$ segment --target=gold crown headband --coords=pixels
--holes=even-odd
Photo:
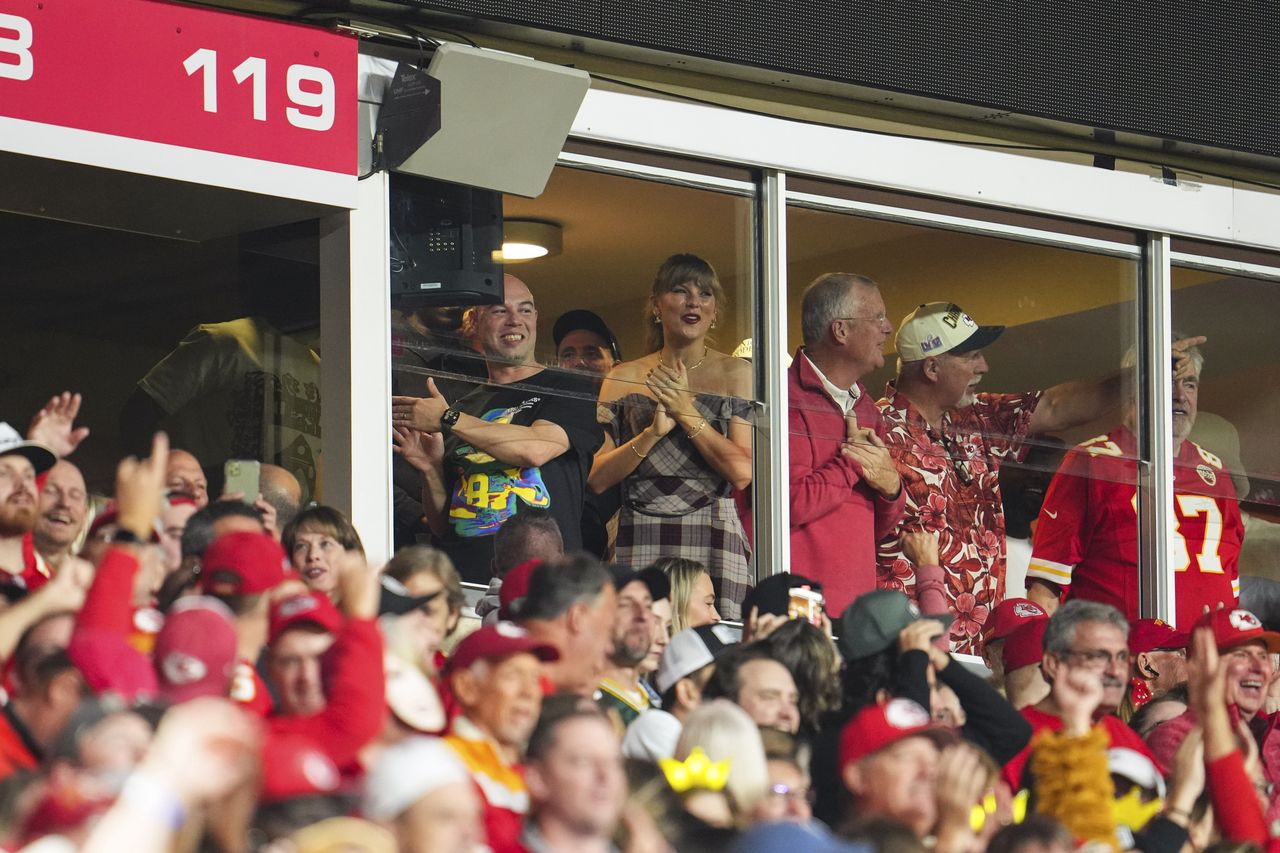
[[[712,763],[702,747],[695,747],[683,762],[670,758],[662,758],[659,762],[662,771],[673,791],[683,793],[692,790],[722,791],[726,784],[729,774],[730,758]]]

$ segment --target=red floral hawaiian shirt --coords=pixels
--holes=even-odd
[[[981,629],[991,611],[1003,600],[1006,551],[1005,526],[998,479],[999,464],[1005,460],[1021,461],[1028,448],[1024,440],[1042,392],[1019,394],[977,394],[974,404],[945,412],[939,430],[932,429],[916,407],[890,383],[878,404],[886,427],[885,441],[897,462],[906,498],[901,530],[921,530],[939,533],[939,557],[946,574],[946,596],[955,618],[950,630],[953,651],[976,654],[981,650]],[[898,589],[914,599],[915,567],[904,555],[897,535],[879,542],[877,553],[877,586]]]

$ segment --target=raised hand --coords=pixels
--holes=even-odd
[[[65,392],[54,396],[33,418],[28,429],[27,438],[45,445],[54,451],[60,459],[69,456],[89,434],[89,427],[73,427],[81,405],[82,399],[80,393]]]
[[[353,619],[373,619],[377,617],[381,591],[380,572],[376,566],[371,565],[363,555],[358,552],[347,552],[339,558],[339,586],[342,610],[347,617]]]
[[[1174,379],[1184,379],[1195,375],[1195,367],[1187,350],[1206,342],[1208,337],[1202,336],[1197,336],[1179,339],[1171,344],[1171,352],[1174,362]]]
[[[155,434],[150,455],[143,461],[131,456],[120,462],[117,469],[116,484],[116,501],[118,506],[120,527],[133,533],[142,541],[148,540],[154,527],[154,522],[162,510],[169,443],[166,433],[160,432]]]
[[[1104,691],[1100,673],[1087,667],[1070,665],[1064,662],[1052,684],[1052,695],[1064,724],[1064,732],[1070,736],[1083,736],[1092,727],[1093,715],[1103,699]]]
[[[416,470],[425,471],[438,467],[443,459],[444,451],[444,436],[439,433],[422,432],[409,428],[393,427],[393,451],[399,454]]]
[[[440,432],[440,417],[449,407],[449,403],[438,390],[433,379],[427,378],[427,397],[392,396],[392,422],[394,427],[414,429],[423,432],[436,433]]]
[[[898,635],[899,652],[904,653],[911,650],[918,650],[930,653],[934,639],[947,633],[941,622],[935,619],[920,619],[911,623],[901,630]]]

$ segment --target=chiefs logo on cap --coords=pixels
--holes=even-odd
[[[1230,613],[1229,620],[1231,624],[1236,630],[1243,631],[1260,630],[1262,625],[1255,615],[1248,610],[1236,609]]]
[[[913,701],[905,699],[893,699],[885,707],[884,716],[887,723],[895,728],[904,729],[910,729],[929,725],[931,721],[929,716],[920,705]]]
[[[1026,602],[1021,602],[1014,605],[1014,615],[1022,618],[1037,617],[1046,615],[1043,609],[1034,603]]]
[[[163,659],[161,666],[162,671],[169,684],[180,685],[190,684],[205,678],[208,673],[207,667],[203,661],[190,655],[180,652],[172,652]]]

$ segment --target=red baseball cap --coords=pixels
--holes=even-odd
[[[1006,673],[1031,665],[1040,663],[1043,658],[1043,638],[1049,619],[1029,619],[1017,627],[1006,637],[1002,652],[1003,667]]]
[[[237,662],[237,637],[231,612],[220,600],[205,596],[192,596],[179,599],[170,610],[164,626],[156,637],[153,660],[162,695],[170,702],[176,704],[204,696],[226,696]]]
[[[300,733],[269,733],[264,742],[262,755],[263,785],[260,800],[265,803],[278,802],[300,797],[337,792],[341,782],[341,776],[333,760],[309,737]]]
[[[1007,638],[1017,627],[1032,620],[1049,618],[1047,612],[1039,605],[1025,598],[1008,598],[1001,602],[992,612],[982,629],[982,636],[984,643]]]
[[[1242,608],[1230,609],[1223,608],[1215,610],[1199,619],[1197,625],[1209,624],[1212,628],[1219,651],[1225,651],[1250,642],[1259,641],[1264,642],[1269,653],[1280,653],[1280,633],[1266,631],[1258,618],[1251,612]]]
[[[499,618],[506,620],[514,618],[517,614],[512,612],[512,605],[526,597],[529,590],[529,580],[534,570],[543,564],[544,560],[534,559],[519,564],[514,567],[504,576],[499,592]]]
[[[284,581],[287,558],[281,546],[269,534],[241,531],[227,533],[215,540],[206,550],[202,559],[202,591],[217,595],[249,595],[265,592],[274,588]],[[226,573],[234,577],[213,578],[217,573]]]
[[[517,653],[530,653],[543,662],[558,660],[561,654],[555,646],[535,639],[522,628],[510,622],[500,622],[492,626],[481,627],[462,640],[447,661],[445,667],[447,671],[468,667],[477,660],[504,658]]]
[[[274,644],[283,632],[299,625],[313,625],[330,633],[336,633],[343,625],[343,618],[335,606],[325,594],[317,592],[310,592],[289,596],[274,603],[270,608],[269,621],[269,643]]]
[[[935,726],[926,710],[910,699],[896,698],[882,704],[874,704],[863,709],[845,726],[841,735],[839,750],[839,763],[842,768],[908,737],[923,736],[933,740],[940,748],[955,741],[955,736],[945,729]]]
[[[1176,629],[1170,624],[1159,619],[1144,619],[1132,623],[1128,639],[1129,651],[1132,656],[1156,650],[1168,650],[1185,649],[1189,641],[1188,635]]]

